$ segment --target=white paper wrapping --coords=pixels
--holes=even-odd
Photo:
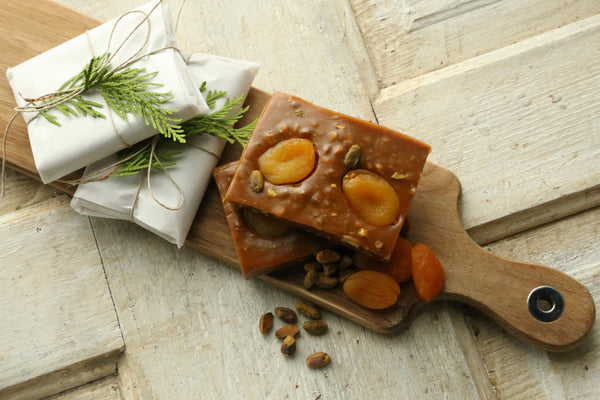
[[[93,56],[99,56],[108,51],[115,54],[112,67],[119,65],[133,55],[144,43],[149,32],[148,41],[140,55],[170,46],[177,47],[168,4],[160,4],[149,16],[150,30],[147,23],[141,25],[117,53],[116,50],[129,34],[143,19],[144,15],[138,12],[127,14],[119,22],[115,19],[83,34],[8,70],[6,75],[13,90],[18,107],[28,104],[22,97],[33,98],[55,92],[66,81],[80,72]],[[48,183],[121,150],[125,145],[119,138],[108,116],[107,104],[97,90],[89,90],[84,98],[103,104],[100,110],[107,118],[93,118],[89,116],[66,116],[56,110],[50,110],[50,114],[55,115],[61,126],[55,126],[33,112],[22,113],[28,125],[28,133],[36,167],[43,182]],[[151,81],[163,85],[152,90],[159,92],[171,92],[173,99],[160,107],[166,109],[180,110],[173,117],[185,120],[201,113],[208,113],[208,107],[195,88],[193,80],[180,54],[171,48],[141,59],[129,67],[136,68],[145,68],[147,72],[159,72]],[[134,144],[155,134],[157,130],[145,124],[143,119],[136,119],[128,115],[129,123],[112,113],[114,123],[120,136],[129,144]],[[136,9],[148,14],[158,2],[154,1]],[[109,50],[108,43],[114,27],[114,32]]]
[[[182,153],[175,157],[176,165],[167,169],[170,176],[184,194],[184,205],[178,210],[169,210],[158,204],[152,197],[146,181],[146,174],[142,172],[129,177],[113,177],[103,180],[79,185],[70,205],[81,214],[102,217],[130,220],[158,235],[179,247],[183,245],[218,160],[214,155],[186,144],[172,143],[171,148]],[[224,90],[229,98],[246,95],[258,70],[258,64],[208,55],[196,54],[190,58],[189,68],[196,81],[196,89],[206,80],[208,90]],[[152,191],[157,199],[167,206],[174,207],[178,205],[181,195],[166,175],[159,171],[153,170],[151,176]],[[208,150],[215,154],[220,155],[225,145],[225,140],[208,135],[201,135],[189,139],[189,143]],[[89,166],[84,176],[90,176],[117,161],[116,155]],[[214,110],[220,109],[225,101],[225,97],[218,100]]]

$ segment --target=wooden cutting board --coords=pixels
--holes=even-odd
[[[457,204],[460,198],[460,183],[453,173],[432,163],[427,163],[416,195],[407,216],[411,222],[409,238],[413,243],[420,242],[428,244],[440,259],[446,271],[445,287],[437,298],[461,301],[480,309],[509,331],[524,340],[551,351],[566,351],[579,345],[589,333],[594,322],[595,308],[592,297],[585,287],[568,276],[552,268],[507,260],[485,251],[472,241],[461,225]],[[96,20],[46,0],[31,2],[16,2],[0,0],[0,34],[4,39],[0,45],[2,71],[100,24]],[[368,328],[381,332],[390,332],[406,327],[412,317],[425,303],[417,298],[413,284],[402,285],[402,293],[397,304],[386,310],[374,311],[363,308],[346,297],[341,290],[304,289],[302,283],[303,274],[301,267],[262,277],[265,281],[317,304]],[[236,253],[215,185],[210,185],[185,244],[233,266],[237,265]],[[6,161],[8,166],[38,179],[23,119],[19,116],[15,121],[6,140]],[[0,82],[0,126],[5,127],[13,113],[14,97],[3,75]],[[256,119],[271,95],[254,87],[246,98],[251,110],[240,124]],[[222,163],[239,158],[241,148],[227,145]],[[73,193],[75,188],[56,185],[66,192]]]

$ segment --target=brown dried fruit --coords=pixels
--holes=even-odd
[[[319,251],[316,255],[316,259],[319,263],[324,264],[334,263],[340,260],[341,256],[337,251],[330,249],[324,249]]]
[[[321,318],[321,314],[319,310],[315,307],[307,303],[300,301],[296,303],[296,307],[297,311],[309,318],[314,319],[319,319]]]
[[[330,289],[335,287],[338,283],[338,277],[328,276],[323,273],[318,273],[318,278],[314,285],[322,289]]]
[[[309,262],[304,264],[304,269],[306,272],[313,271],[322,271],[322,264],[314,261],[313,262]]]
[[[250,186],[253,192],[258,193],[259,193],[263,190],[264,186],[264,178],[260,170],[253,170],[251,174],[250,175],[249,180]]]
[[[360,162],[361,156],[362,156],[362,152],[361,147],[355,144],[351,146],[345,156],[344,160],[344,164],[346,168],[351,169],[356,168]]]
[[[303,327],[305,331],[313,335],[321,335],[325,334],[328,330],[328,326],[325,321],[319,320],[310,320],[312,321],[308,321],[304,322]]]
[[[303,285],[305,289],[310,289],[319,279],[320,273],[314,270],[310,270],[312,271],[309,271],[305,274],[304,279]]]
[[[328,276],[332,276],[333,274],[337,272],[338,268],[338,264],[336,263],[326,263],[328,264],[323,264],[323,273]]]
[[[250,208],[243,208],[242,217],[245,223],[253,230],[259,234],[271,238],[277,238],[287,233],[292,227],[269,215],[266,215],[256,209]]]
[[[267,312],[261,316],[259,323],[259,331],[264,334],[270,332],[273,326],[273,315],[271,312]]]
[[[293,336],[295,337],[299,335],[300,331],[298,327],[296,325],[292,324],[286,324],[280,328],[275,331],[275,336],[280,339],[283,339],[288,336]]]
[[[411,251],[412,257],[412,269],[413,281],[419,297],[426,301],[430,301],[442,290],[444,283],[444,270],[440,262],[431,249],[427,245],[419,243],[414,246]]]
[[[394,248],[388,262],[384,262],[372,258],[364,253],[355,253],[353,260],[354,265],[359,268],[365,270],[374,270],[388,275],[395,279],[398,283],[404,282],[410,279],[412,267],[412,258],[411,254],[413,246],[408,240],[402,237],[398,237]]]
[[[370,309],[383,309],[391,306],[396,303],[401,290],[397,282],[391,277],[383,273],[371,270],[362,270],[351,275],[346,279],[343,285],[344,293],[354,301],[363,306]]]
[[[290,356],[294,354],[296,350],[296,341],[294,336],[290,335],[285,337],[282,343],[281,348],[281,353],[282,353],[287,356]]]
[[[353,264],[352,257],[348,255],[344,255],[341,259],[339,263],[339,268],[340,270],[344,270],[352,266]]]
[[[327,353],[322,352],[318,352],[313,354],[312,354],[307,357],[306,362],[307,366],[314,369],[323,367],[327,365],[331,362],[331,358],[330,357]]]
[[[307,177],[312,171],[314,167],[316,157],[313,142],[307,139],[301,138],[293,138],[281,141],[261,155],[258,160],[259,169],[267,181],[275,185],[288,184],[298,182]]]
[[[379,175],[368,170],[362,169],[353,170],[345,174],[342,181],[342,189],[352,208],[361,219],[375,226],[385,226],[394,223],[398,217],[401,209],[400,201],[394,187],[385,179]]]
[[[276,307],[274,311],[276,316],[283,321],[287,323],[294,323],[297,321],[297,317],[296,313],[292,309],[285,307]]]

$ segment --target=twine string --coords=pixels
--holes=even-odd
[[[188,142],[186,145],[197,149],[202,151],[210,155],[214,156],[217,160],[218,161],[220,161],[221,157],[220,155],[202,146],[197,145]]]
[[[36,116],[29,120],[28,124],[40,115],[40,113],[51,109],[59,105],[67,102],[78,96],[89,88],[84,84],[72,88],[60,90],[40,96],[36,98],[30,98],[20,95],[26,101],[26,105],[14,107],[15,112],[7,124],[2,140],[2,166],[0,172],[0,197],[4,197],[6,176],[5,172],[6,160],[6,147],[8,135],[11,127],[16,117],[20,114],[30,112],[37,112]],[[107,72],[116,72],[122,69],[146,56],[140,54],[148,43],[150,37],[151,27],[149,17],[162,2],[164,0],[159,0],[148,13],[138,10],[129,11],[118,18],[112,28],[107,45],[107,53],[109,52],[115,30],[123,18],[130,14],[137,13],[141,13],[144,17],[131,31],[116,49],[114,53],[107,57],[105,57],[101,66],[101,71],[107,70],[111,62],[115,56],[123,47],[132,36],[144,23],[148,23],[148,29],[144,41],[133,55],[117,66]],[[132,146],[125,141],[118,131],[115,124],[109,106],[109,118],[115,134],[126,147]],[[86,35],[89,47],[93,58],[94,53],[88,33],[86,30]],[[42,100],[44,104],[34,104]],[[174,48],[167,46],[164,50]],[[154,51],[153,54],[159,51]]]
[[[138,10],[132,10],[122,15],[115,21],[107,43],[107,57],[104,58],[100,67],[100,72],[114,73],[123,69],[145,57],[167,50],[175,50],[185,61],[186,65],[190,63],[191,54],[186,58],[179,48],[172,46],[167,46],[141,55],[150,39],[151,27],[149,17],[164,0],[159,0],[155,6],[148,13]],[[107,179],[125,162],[132,159],[150,147],[150,155],[147,169],[145,171],[147,186],[152,199],[163,208],[173,211],[180,210],[185,201],[185,195],[179,186],[171,176],[156,154],[156,145],[160,135],[156,135],[149,143],[130,155],[97,171],[93,175],[70,181],[59,181],[67,184],[76,185]],[[27,98],[22,96],[27,105],[15,107],[15,112],[9,121],[4,132],[2,150],[3,148],[2,167],[0,181],[0,194],[4,197],[5,179],[6,144],[9,130],[14,120],[19,114],[27,112],[38,112],[29,122],[38,117],[40,113],[72,100],[94,84],[87,86],[83,84],[72,88],[60,90],[35,98]],[[158,163],[164,173],[178,192],[180,198],[177,206],[171,207],[158,200],[152,188],[151,173],[154,160]],[[133,35],[145,22],[149,26],[143,42],[133,54],[117,66],[110,68],[110,64],[114,58],[123,48]],[[114,34],[118,25],[126,16],[135,13],[141,13],[144,17],[129,33],[123,41],[119,44],[114,52],[110,52]],[[133,221],[135,209],[139,198],[144,180],[142,175],[130,211],[129,220]],[[119,133],[114,121],[109,107],[109,119],[116,135],[126,147],[131,147]],[[203,151],[213,156],[219,161],[220,156],[214,152],[201,146],[187,143],[187,145]],[[175,32],[177,32],[179,21],[185,0],[183,0],[178,13]],[[87,31],[86,35],[92,58],[95,54]],[[44,104],[34,104],[42,100]]]
[[[76,186],[82,184],[100,181],[109,178],[123,163],[128,161],[134,158],[140,154],[147,149],[151,145],[148,143],[135,152],[113,163],[94,172],[87,176],[72,180],[58,180],[58,182],[73,186]]]
[[[171,176],[166,169],[159,158],[156,155],[155,150],[159,137],[158,135],[153,138],[151,144],[150,155],[149,159],[148,166],[146,173],[147,179],[147,186],[150,194],[153,200],[158,204],[164,208],[171,211],[176,211],[182,208],[185,200],[185,196],[183,192],[179,186]],[[154,160],[158,163],[162,170],[165,175],[177,190],[180,195],[180,201],[176,207],[170,207],[158,200],[155,195],[152,189],[151,178],[152,165]],[[130,218],[130,220],[133,220],[134,207],[132,207]],[[139,189],[138,191],[135,202],[137,202],[137,198],[139,197]]]
[[[5,186],[5,180],[6,172],[5,174],[6,160],[6,151],[7,139],[9,128],[15,119],[19,114],[19,112],[15,112],[11,117],[5,129],[3,137],[2,150],[2,161],[0,175],[1,173],[0,180],[0,197],[4,198]]]
[[[123,69],[145,57],[163,51],[170,49],[176,50],[183,59],[183,56],[180,50],[172,46],[168,46],[145,54],[141,54],[148,43],[150,38],[151,28],[149,17],[164,0],[159,0],[148,13],[138,10],[133,10],[125,13],[116,20],[111,30],[107,44],[107,57],[104,57],[100,66],[100,72],[104,72],[113,73]],[[6,148],[8,135],[11,127],[16,117],[20,114],[30,112],[37,112],[36,116],[29,120],[28,124],[43,112],[65,103],[80,95],[89,88],[93,86],[93,82],[87,86],[84,84],[67,89],[63,89],[34,98],[25,97],[20,94],[22,98],[26,101],[26,105],[14,107],[15,112],[9,121],[4,131],[2,142],[2,165],[0,173],[0,196],[4,198],[5,184]],[[148,26],[144,40],[134,53],[124,61],[111,69],[110,64],[114,58],[123,48],[137,30],[146,22]],[[117,27],[126,16],[134,13],[139,13],[143,15],[142,20],[135,26],[118,46],[114,52],[110,54],[113,38]],[[127,147],[131,147],[120,134],[115,123],[109,106],[109,119],[116,135],[123,144]],[[87,30],[86,37],[93,58],[94,52]],[[42,100],[43,104],[34,104]]]

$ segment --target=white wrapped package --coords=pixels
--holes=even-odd
[[[162,93],[171,92],[173,99],[161,105],[162,109],[179,110],[172,117],[184,120],[209,111],[204,99],[198,92],[183,58],[176,50],[168,48],[177,46],[168,5],[154,1],[118,18],[104,24],[8,70],[6,74],[15,96],[17,104],[20,108],[29,104],[24,98],[35,98],[56,92],[65,82],[79,73],[94,56],[99,56],[107,52],[115,55],[111,63],[113,67],[120,65],[141,49],[139,56],[157,52],[141,59],[128,66],[132,68],[144,68],[146,73],[157,72],[150,82],[162,84],[150,90]],[[97,89],[90,89],[84,95],[85,99],[100,103],[104,107],[97,109],[107,118],[94,118],[90,116],[66,116],[56,109],[51,109],[48,113],[56,117],[60,126],[53,125],[36,112],[24,112],[23,116],[28,125],[28,133],[36,167],[43,182],[48,183],[112,154],[124,148],[154,135],[158,131],[145,123],[143,119],[128,115],[128,123],[111,111],[112,121],[106,103]],[[149,20],[142,23],[126,41],[128,36],[149,12]],[[122,42],[124,46],[117,51]]]
[[[148,186],[146,171],[131,176],[110,178],[79,185],[70,204],[80,214],[117,219],[130,220],[180,247],[183,245],[216,165],[226,142],[224,138],[218,138],[207,134],[189,137],[188,144],[169,143],[169,150],[181,151],[174,159],[176,165],[167,168],[168,176],[163,172],[156,170],[151,170],[151,190]],[[194,54],[188,65],[196,81],[196,89],[205,81],[207,90],[220,90],[228,92],[225,97],[217,100],[214,110],[222,108],[226,99],[246,95],[258,70],[258,64],[208,55]],[[117,162],[117,156],[112,156],[94,164],[87,168],[84,177],[88,176],[92,177]],[[167,208],[177,208],[183,199],[182,207],[174,211]],[[174,182],[180,188],[181,192],[175,187]]]

